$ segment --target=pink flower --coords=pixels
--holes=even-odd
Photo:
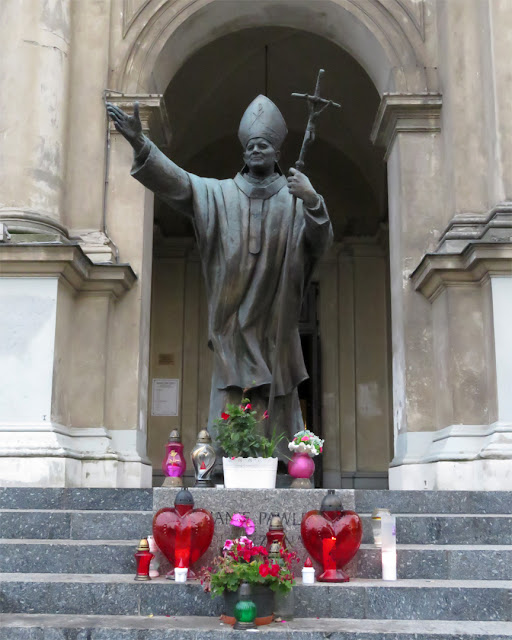
[[[246,534],[251,535],[255,532],[255,525],[253,521],[249,518],[242,514],[234,513],[230,522],[231,525],[244,528],[246,532]]]
[[[225,542],[223,549],[223,550],[228,551],[230,550],[234,543],[233,540],[229,539],[228,538]]]
[[[269,417],[268,411],[266,409],[265,412],[263,414],[262,419],[268,419]]]
[[[248,402],[245,406],[244,411],[248,411],[252,409],[252,405],[249,403]]]
[[[309,441],[309,437],[308,436],[304,436],[300,439],[305,442]]]
[[[222,414],[221,412],[221,417],[223,420],[227,420],[231,417],[230,416],[228,413],[224,412]]]
[[[245,527],[246,520],[247,520],[246,516],[243,515],[238,513],[234,513],[232,517],[230,524],[234,526],[241,527]]]
[[[320,447],[319,450],[321,454],[323,450],[323,447]]]
[[[254,533],[255,529],[255,525],[253,521],[249,518],[247,518],[244,527],[248,535],[252,535]]]

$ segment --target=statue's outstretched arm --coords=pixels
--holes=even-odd
[[[112,120],[116,129],[131,145],[134,151],[134,162],[131,173],[135,178],[173,207],[188,215],[193,215],[191,186],[188,174],[163,154],[142,132],[142,125],[139,114],[139,104],[135,102],[133,116],[128,115],[120,108],[107,102],[106,106],[108,115]]]

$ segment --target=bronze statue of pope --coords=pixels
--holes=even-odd
[[[241,120],[238,134],[243,148],[244,169],[232,179],[219,180],[199,177],[183,170],[169,159],[143,134],[136,103],[132,117],[108,102],[107,111],[116,128],[134,148],[134,159],[131,174],[175,210],[180,211],[192,220],[200,253],[208,302],[208,336],[214,359],[208,429],[215,438],[214,420],[219,418],[227,402],[239,403],[243,393],[261,414],[266,409],[272,377],[275,376],[275,402],[272,423],[289,436],[304,427],[297,392],[298,385],[308,377],[302,354],[298,325],[303,295],[315,265],[332,241],[332,228],[323,198],[318,194],[305,174],[293,168],[286,179],[279,169],[280,148],[288,130],[277,105],[261,94],[249,105]],[[275,358],[279,305],[285,305],[279,352]],[[291,237],[289,271],[283,292],[283,267],[287,242]]]

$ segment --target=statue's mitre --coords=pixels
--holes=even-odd
[[[287,134],[287,129],[285,121],[280,111],[272,101],[263,95],[258,95],[250,104],[247,108],[241,120],[238,133],[241,144],[245,148],[250,139],[260,137],[270,142],[276,150],[280,149],[282,143]]]

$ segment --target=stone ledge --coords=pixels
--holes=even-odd
[[[481,284],[489,277],[503,275],[512,276],[512,244],[484,243],[471,243],[462,252],[457,254],[435,253],[426,254],[411,275],[411,279],[415,289],[423,294],[429,301],[433,301],[446,285]]]
[[[375,119],[370,137],[371,141],[375,144],[386,147],[386,160],[398,133],[427,133],[438,132],[441,128],[440,117],[442,105],[442,96],[437,93],[411,94],[400,94],[388,93],[383,95]]]
[[[64,245],[60,244],[40,243],[34,244],[24,243],[0,244],[0,253],[1,273],[2,277],[56,277],[62,280],[76,291],[82,293],[109,293],[118,298],[133,286],[137,277],[130,265],[126,264],[94,264],[83,252],[77,244]]]
[[[21,540],[1,539],[0,544],[0,573],[74,573],[78,567],[85,574],[103,574],[124,573],[133,578],[135,574],[135,563],[134,554],[139,540]],[[427,579],[446,580],[450,579],[507,580],[512,580],[512,546],[502,545],[497,546],[487,545],[413,545],[397,545],[397,570],[399,579]],[[350,563],[347,572],[352,578],[381,579],[381,550],[372,545],[362,545],[354,561]],[[504,540],[510,541],[511,520],[507,518],[500,530],[504,535]],[[137,531],[133,525],[127,534],[136,532],[142,535],[143,527]],[[488,528],[493,539],[497,538],[492,526]],[[481,522],[481,529],[487,528],[487,522]],[[437,523],[431,522],[433,528]]]
[[[451,620],[500,621],[511,620],[511,608],[512,582],[496,580],[482,581],[454,580],[399,580],[395,582],[357,579],[348,583],[334,584],[297,585],[294,589],[295,611],[308,618],[342,618],[402,620]],[[26,574],[0,574],[2,586],[2,602],[5,613],[50,613],[76,615],[82,614],[162,616],[200,615],[219,616],[222,606],[222,599],[209,597],[198,582],[189,582],[183,585],[161,578],[142,583],[134,581],[133,576],[125,575]]]
[[[139,616],[104,616],[86,615],[82,616],[11,614],[0,614],[0,640],[40,640],[40,631],[50,631],[52,640],[70,640],[82,632],[90,640],[171,640],[225,640],[247,640],[248,632],[232,630],[215,618],[200,616],[177,617],[155,616],[151,618]],[[297,618],[293,622],[275,623],[259,629],[259,634],[270,640],[293,638],[297,640],[324,640],[327,636],[331,640],[354,640],[362,638],[376,640],[510,640],[511,622],[431,621],[426,620],[416,621],[390,620],[318,619]]]

